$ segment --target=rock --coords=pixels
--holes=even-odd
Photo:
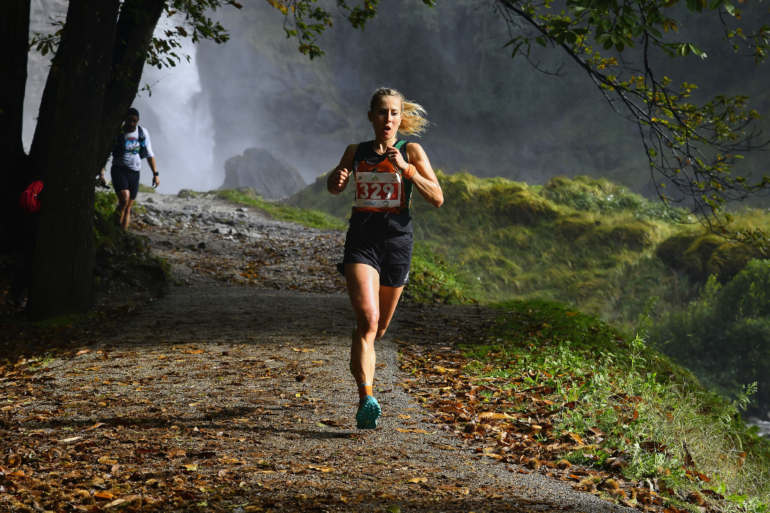
[[[148,214],[149,215],[145,215],[143,219],[145,223],[151,226],[157,227],[162,225],[161,221],[157,219],[157,218],[153,216]]]
[[[276,199],[289,196],[306,187],[306,183],[296,169],[273,156],[268,150],[259,148],[249,148],[240,156],[236,156],[227,160],[225,164],[226,178],[220,190],[248,187],[252,188],[267,199]]]
[[[194,191],[187,189],[181,189],[178,194],[177,196],[180,198],[187,199],[198,196],[198,193]]]

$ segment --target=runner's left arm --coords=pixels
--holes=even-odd
[[[416,143],[410,143],[407,147],[407,154],[409,158],[409,162],[415,167],[417,171],[411,179],[420,195],[432,205],[439,208],[444,202],[443,192],[426,154],[422,147]],[[403,167],[398,168],[403,170]]]
[[[156,188],[160,185],[160,181],[156,166],[154,155],[152,149],[149,131],[143,128],[145,139],[145,147],[147,151],[147,160],[150,167],[153,173],[153,177],[152,184]]]

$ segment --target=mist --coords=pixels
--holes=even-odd
[[[312,61],[297,51],[298,41],[284,37],[283,16],[266,2],[251,3],[240,10],[225,7],[214,15],[230,32],[231,40],[225,44],[183,42],[179,53],[190,56],[171,68],[146,67],[140,85],[148,85],[133,104],[141,113],[140,124],[150,132],[161,181],[160,192],[175,193],[180,189],[211,190],[224,182],[224,161],[252,147],[263,148],[298,170],[307,183],[337,165],[346,145],[372,138],[366,117],[370,95],[379,86],[395,87],[427,109],[432,126],[420,140],[434,167],[448,173],[466,171],[481,177],[498,176],[541,185],[556,175],[603,177],[648,195],[649,173],[637,126],[618,117],[582,71],[556,50],[534,49],[532,60],[542,68],[562,74],[557,77],[541,73],[523,58],[512,59],[503,45],[510,39],[507,26],[487,4],[471,0],[459,0],[430,9],[420,3],[398,0],[381,7],[379,15],[363,31],[351,29],[341,18],[318,41],[326,56]],[[710,56],[704,62],[696,57],[660,61],[662,71],[676,80],[700,83],[703,98],[722,93],[750,93],[752,109],[770,111],[770,92],[761,85],[770,79],[767,66],[754,66],[750,59],[736,57],[715,33],[719,28],[715,18],[705,13],[701,19],[683,15],[682,37],[692,36]],[[30,143],[49,60],[33,52],[30,59],[26,105],[25,144]],[[33,0],[34,30],[46,30],[45,21],[66,11],[66,2]],[[744,169],[765,170],[770,162],[769,155],[752,155],[739,165]],[[181,23],[163,18],[156,33]],[[152,177],[144,162],[141,182],[149,185]]]
[[[140,125],[149,131],[157,167],[161,180],[159,192],[176,194],[180,189],[209,190],[216,189],[224,181],[224,170],[221,166],[214,168],[214,128],[209,106],[202,94],[201,83],[197,63],[197,47],[188,40],[182,40],[182,47],[177,53],[189,56],[189,64],[185,58],[176,67],[159,69],[146,66],[143,73],[142,83],[149,85],[150,91],[143,91],[132,105],[140,111]],[[147,162],[143,160],[141,182],[148,185],[152,183],[152,175]],[[174,25],[163,19],[155,33],[166,29],[168,25]]]

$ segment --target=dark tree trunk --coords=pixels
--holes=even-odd
[[[21,192],[31,180],[22,140],[23,116],[23,108],[27,75],[27,46],[30,16],[30,0],[0,1],[0,48],[4,48],[0,55],[0,67],[3,77],[0,81],[0,155],[2,155],[3,165],[0,171],[0,235],[11,235],[13,227],[18,225],[19,212],[18,199]]]
[[[165,6],[165,0],[127,0],[123,5],[117,28],[117,35],[112,58],[112,71],[105,95],[104,106],[98,150],[102,165],[106,162],[127,111],[135,98],[139,87],[148,49],[152,39],[152,35]]]
[[[93,304],[93,285],[94,235],[93,231],[94,177],[101,163],[98,148],[100,138],[106,85],[109,78],[119,10],[119,0],[70,0],[62,42],[53,60],[43,95],[37,126],[30,154],[34,169],[46,178],[29,303],[30,314],[34,318],[51,317],[87,311]]]

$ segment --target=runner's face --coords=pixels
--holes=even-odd
[[[402,119],[402,115],[401,111],[402,105],[400,98],[393,96],[382,96],[374,110],[368,113],[369,119],[372,122],[376,139],[382,141],[386,141],[395,138],[397,131]]]
[[[129,115],[125,117],[124,126],[124,131],[128,133],[135,131],[139,121],[138,117],[134,115]]]

